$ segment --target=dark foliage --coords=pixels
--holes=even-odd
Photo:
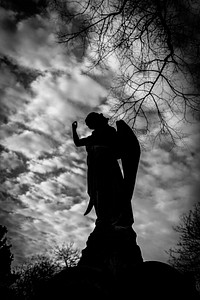
[[[30,257],[24,264],[18,266],[13,269],[13,273],[17,279],[15,283],[11,287],[11,291],[17,300],[29,299],[33,299],[36,295],[37,291],[47,282],[57,274],[64,269],[76,266],[80,255],[79,249],[74,248],[72,242],[71,244],[59,246],[56,246],[51,252],[47,251],[46,254],[41,254],[34,256]]]
[[[11,245],[8,244],[6,236],[7,232],[7,228],[4,226],[0,225],[0,276],[1,278],[6,276],[10,274],[11,272],[11,265],[13,258],[13,256],[10,250],[11,246]]]
[[[188,212],[190,213],[182,215],[180,220],[180,224],[173,229],[180,234],[179,241],[176,247],[170,249],[169,252],[170,257],[169,262],[170,264],[182,272],[187,274],[188,278],[191,278],[191,281],[194,277],[198,290],[200,291],[200,202],[194,206],[194,208]]]
[[[198,300],[196,293],[189,285],[182,275],[178,271],[166,264],[154,261],[141,263],[133,267],[128,268],[123,272],[114,277],[112,273],[89,267],[76,267],[63,270],[39,287],[35,295],[35,300],[54,298],[62,299],[64,296],[67,299],[80,299],[85,296],[88,299],[139,299],[153,299],[158,300],[163,299],[171,299],[175,300],[180,299],[185,299]]]
[[[7,228],[4,226],[0,225],[0,297],[6,297],[1,299],[12,299],[12,292],[10,288],[11,284],[15,281],[16,277],[12,274],[11,270],[11,266],[13,259],[13,255],[10,250],[11,246],[7,241],[7,237],[6,236],[7,232]]]

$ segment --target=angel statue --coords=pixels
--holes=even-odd
[[[130,127],[122,120],[116,122],[117,130],[108,124],[109,119],[105,117],[102,113],[92,112],[86,117],[85,122],[89,129],[93,130],[90,136],[83,138],[79,138],[77,131],[78,124],[77,121],[72,123],[72,130],[74,143],[77,147],[86,146],[87,155],[87,191],[90,199],[85,215],[87,215],[94,206],[97,218],[95,230],[89,238],[87,243],[89,247],[90,242],[97,233],[101,233],[98,237],[103,234],[105,236],[108,232],[123,229],[127,232],[127,230],[133,234],[135,239],[136,235],[132,228],[132,225],[134,221],[133,216],[131,201],[134,189],[140,154],[140,148],[138,140]],[[119,163],[120,158],[122,168]]]

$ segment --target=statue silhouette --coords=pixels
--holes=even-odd
[[[77,121],[72,124],[74,142],[76,146],[85,146],[88,153],[87,161],[88,167],[88,191],[90,198],[89,204],[85,214],[89,213],[94,205],[97,217],[95,229],[90,235],[87,241],[87,247],[83,249],[81,259],[76,267],[67,267],[50,278],[42,280],[35,286],[32,299],[60,298],[67,292],[68,298],[79,299],[84,295],[89,299],[129,299],[130,295],[134,298],[159,300],[160,299],[185,299],[198,300],[199,296],[193,283],[188,283],[188,278],[174,268],[165,263],[154,261],[143,261],[140,249],[136,242],[136,232],[132,229],[133,219],[131,201],[134,189],[140,154],[140,147],[137,139],[130,127],[123,121],[117,121],[117,131],[112,127],[108,125],[108,119],[101,114],[91,112],[86,119],[86,123],[93,131],[91,135],[85,138],[79,138],[77,132]],[[122,161],[123,175],[118,163],[119,157]]]
[[[84,295],[88,299],[129,299],[130,296],[134,298],[159,300],[164,299],[185,299],[198,300],[199,296],[193,282],[188,282],[188,278],[174,268],[167,264],[156,261],[143,261],[140,249],[136,243],[136,232],[132,229],[133,219],[131,201],[134,189],[140,154],[140,147],[137,139],[130,127],[123,121],[117,121],[117,131],[112,127],[108,125],[108,119],[101,114],[92,112],[87,116],[86,123],[93,131],[91,136],[80,139],[77,133],[77,122],[72,123],[73,136],[76,146],[85,146],[88,153],[87,161],[88,167],[88,191],[90,198],[89,204],[85,214],[89,213],[94,205],[97,217],[95,229],[90,235],[87,242],[87,246],[82,252],[82,256],[77,267],[67,267],[61,271],[55,273],[52,277],[36,282],[31,299],[61,298],[67,293],[68,298],[79,299]],[[119,157],[122,161],[123,175],[118,163]]]
[[[88,182],[88,192],[90,199],[88,207],[85,213],[85,215],[89,213],[94,205],[97,217],[97,222],[106,223],[113,223],[118,219],[119,201],[122,196],[123,177],[117,160],[118,155],[116,150],[117,136],[115,129],[108,125],[108,119],[101,114],[91,113],[86,117],[86,123],[90,129],[94,129],[93,134],[86,138],[78,139],[77,135],[73,124],[73,135],[76,146],[85,146],[88,154],[87,160],[88,170],[87,178]]]
[[[125,244],[128,243],[132,252],[134,247],[135,255],[134,260],[142,260],[140,250],[136,243],[136,234],[132,228],[133,221],[134,223],[131,201],[134,189],[140,154],[140,148],[138,140],[129,126],[122,120],[116,122],[117,127],[117,131],[108,124],[108,119],[101,114],[92,111],[85,119],[86,125],[93,130],[92,134],[85,138],[79,138],[77,131],[78,124],[75,120],[72,125],[72,129],[74,142],[77,147],[85,146],[88,154],[87,159],[88,170],[87,175],[88,192],[90,199],[85,215],[89,213],[94,205],[97,218],[96,221],[96,226],[93,232],[90,236],[87,242],[87,247],[82,253],[81,264],[84,260],[86,265],[91,261],[93,265],[105,258],[109,251],[113,252],[117,249],[123,252],[121,243]],[[120,158],[122,162],[123,174],[118,162]]]

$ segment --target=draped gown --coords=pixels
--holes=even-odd
[[[118,161],[120,157],[118,136],[116,130],[108,125],[100,129],[93,131],[92,135],[84,139],[84,143],[88,154],[87,159],[88,170],[87,175],[88,192],[90,199],[88,207],[85,213],[85,215],[89,213],[93,206],[94,206],[97,217],[96,224],[126,226],[131,226],[133,222],[133,217],[132,213],[131,202],[126,205],[124,197],[125,193],[124,188],[124,178],[120,167]]]

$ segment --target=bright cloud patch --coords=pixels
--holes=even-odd
[[[4,145],[8,147],[10,150],[22,152],[25,155],[30,158],[32,158],[36,157],[45,152],[50,153],[51,153],[52,149],[51,141],[49,141],[43,137],[34,133],[26,131],[19,135],[15,135],[6,139]]]
[[[107,93],[105,88],[89,76],[83,75],[82,70],[83,66],[80,62],[76,62],[76,57],[65,52],[65,48],[58,44],[54,32],[54,24],[48,19],[37,15],[17,22],[15,13],[0,8],[1,23],[0,30],[1,43],[0,48],[1,70],[0,87],[3,124],[0,131],[2,145],[4,150],[1,155],[1,168],[6,176],[1,187],[1,191],[4,198],[4,213],[2,213],[0,223],[7,226],[12,242],[16,262],[23,260],[24,256],[36,253],[51,247],[54,243],[74,241],[82,248],[93,225],[90,218],[82,217],[88,198],[86,191],[86,176],[85,153],[82,148],[77,151],[71,140],[71,122],[77,119],[84,119],[87,113],[100,104]],[[85,126],[82,121],[79,129],[81,134],[85,132]]]

